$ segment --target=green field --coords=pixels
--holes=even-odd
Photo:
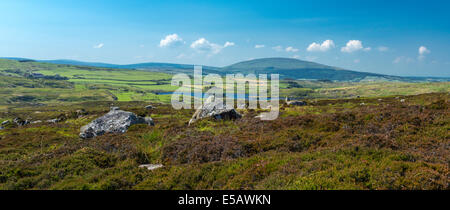
[[[195,110],[174,110],[169,103],[171,95],[158,95],[157,92],[170,92],[177,88],[170,85],[171,74],[134,70],[100,68],[17,61],[0,59],[0,122],[19,118],[42,122],[21,126],[10,124],[0,130],[0,189],[103,189],[107,190],[124,189],[309,189],[450,189],[449,171],[450,119],[449,114],[450,82],[426,82],[414,83],[381,81],[375,82],[344,82],[297,80],[281,80],[280,91],[282,97],[300,98],[307,102],[307,106],[295,107],[286,105],[282,99],[279,118],[272,121],[263,121],[254,118],[264,110],[238,110],[244,117],[240,119],[231,121],[201,120],[188,127],[188,122]],[[107,112],[112,104],[141,116],[152,116],[156,126],[134,125],[125,134],[108,134],[87,140],[79,139],[80,127]],[[139,164],[164,164],[163,168],[150,171],[138,166]],[[52,79],[28,78],[29,73],[41,73],[47,76],[60,75]],[[54,118],[62,119],[57,123],[45,122]],[[85,115],[78,116],[76,110],[85,110]],[[150,110],[143,108],[149,104],[157,108]]]
[[[53,104],[66,104],[74,102],[93,101],[148,101],[170,103],[170,95],[159,95],[156,93],[173,91],[178,88],[170,85],[171,78],[170,74],[147,71],[123,69],[114,69],[80,66],[52,64],[37,62],[21,62],[13,60],[0,59],[0,110],[9,107],[17,107],[26,105]],[[436,92],[450,92],[450,82],[425,82],[417,83],[395,82],[338,82],[316,81],[282,80],[280,86],[280,93],[282,97],[288,96],[292,98],[317,99],[371,97],[380,97],[394,95],[412,95]],[[65,80],[31,79],[23,76],[28,73],[41,73],[47,76],[56,75],[68,78]]]

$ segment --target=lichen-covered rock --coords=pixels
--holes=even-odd
[[[90,123],[80,129],[80,137],[84,139],[102,135],[106,133],[125,133],[131,125],[138,124],[143,124],[154,125],[153,120],[149,117],[144,118],[137,116],[133,113],[120,110],[116,109],[110,109],[112,110],[105,115],[96,119]]]
[[[208,98],[202,107],[201,107],[195,112],[193,116],[189,122],[189,125],[200,119],[208,117],[211,117],[218,120],[221,119],[228,120],[242,118],[241,114],[236,111],[233,107],[228,107],[221,101],[213,101],[213,99],[209,98]]]

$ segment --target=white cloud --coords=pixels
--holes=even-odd
[[[271,48],[274,49],[276,51],[282,51],[283,50],[282,46],[279,45]]]
[[[105,44],[101,43],[97,45],[92,46],[94,47],[92,48],[98,49],[102,48],[104,45]]]
[[[420,46],[418,50],[419,54],[418,59],[419,60],[421,61],[425,59],[425,55],[431,53],[431,51],[424,46]]]
[[[298,52],[299,50],[290,46],[286,48],[285,51],[288,52]]]
[[[371,51],[371,47],[366,47],[368,48],[365,48],[362,50],[366,52]]]
[[[207,40],[204,38],[200,38],[192,43],[190,47],[193,49],[197,50],[199,52],[205,52],[209,53],[216,54],[220,52],[225,48],[236,45],[232,42],[228,42],[228,40],[223,46],[218,44],[212,43]]]
[[[264,46],[266,45],[255,45],[256,50],[257,49],[266,47]]]
[[[298,55],[293,55],[292,58],[299,59],[300,59],[300,56]]]
[[[341,51],[346,53],[350,53],[355,52],[361,50],[366,51],[370,51],[371,49],[370,47],[364,48],[361,41],[359,40],[349,40],[346,45],[346,46],[341,48]]]
[[[385,52],[389,50],[389,48],[385,46],[381,46],[377,48],[379,50],[377,51],[384,52]]]
[[[176,34],[169,34],[171,35],[167,35],[164,39],[161,39],[159,46],[160,47],[168,47],[177,46],[181,45],[185,43],[181,37],[180,37]]]
[[[314,42],[309,45],[307,49],[307,51],[312,52],[325,52],[335,47],[335,45],[333,41],[331,40],[326,40],[321,44]]]
[[[422,55],[428,54],[432,51],[428,50],[425,46],[420,46],[419,49],[419,54]]]
[[[356,59],[355,58],[354,63],[359,63],[360,61],[360,59]]]
[[[226,47],[233,46],[236,44],[232,42],[228,42],[228,40],[224,45],[224,49]]]

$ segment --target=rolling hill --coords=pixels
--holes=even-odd
[[[394,76],[365,72],[354,71],[302,60],[290,58],[263,58],[239,62],[228,66],[222,67],[203,66],[203,73],[208,74],[213,73],[223,75],[231,73],[238,73],[247,74],[251,73],[258,74],[280,74],[280,78],[284,79],[288,78],[292,79],[321,80],[346,81],[359,81],[376,80],[399,81],[449,81],[449,78],[427,77],[406,77]],[[84,62],[72,60],[39,60],[36,62],[43,62],[57,64],[84,66],[123,69],[133,69],[173,74],[180,73],[193,74],[194,65],[190,64],[161,63],[155,62],[121,65],[104,63],[90,62]],[[17,60],[32,61],[34,60],[23,58],[6,58]]]
[[[400,80],[403,78],[371,73],[346,70],[313,62],[311,62],[290,58],[263,58],[261,59],[257,59],[241,62],[222,68],[222,71],[236,73],[238,72],[246,74],[250,73],[259,74],[280,74],[280,78],[305,79],[329,80],[346,81],[359,81],[370,77],[376,79]]]

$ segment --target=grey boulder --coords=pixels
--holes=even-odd
[[[285,100],[287,105],[290,106],[305,106],[308,104],[304,101],[290,101],[288,97],[287,96]]]
[[[30,121],[28,120],[24,120],[18,117],[16,118],[12,121],[18,125],[18,126],[22,126],[30,124]]]
[[[138,124],[143,124],[154,125],[153,120],[149,117],[144,118],[137,116],[133,113],[116,109],[110,109],[112,110],[105,115],[96,119],[90,123],[80,129],[80,137],[84,139],[102,135],[106,133],[125,133],[131,125]]]
[[[202,107],[201,107],[195,112],[193,116],[189,122],[189,125],[200,119],[210,117],[217,120],[223,119],[226,120],[237,119],[242,117],[242,115],[236,111],[233,107],[227,107],[227,105],[220,101],[212,101],[215,99],[211,98],[208,98]]]
[[[290,101],[286,103],[288,104],[286,105],[299,106],[305,106],[308,104],[304,101]]]

